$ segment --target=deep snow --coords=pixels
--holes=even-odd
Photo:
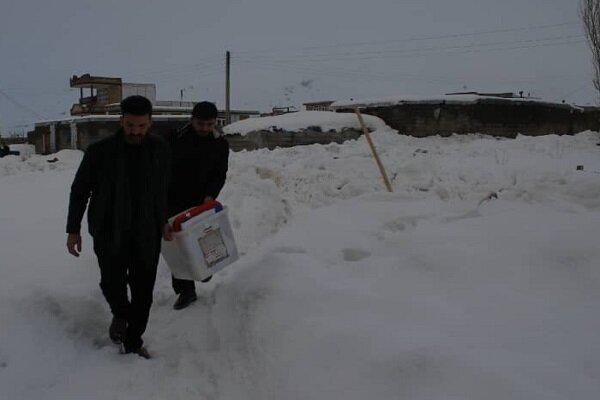
[[[600,250],[597,233],[600,219],[600,160],[597,133],[502,140],[479,135],[421,138],[403,137],[384,127],[372,134],[395,191],[386,194],[364,138],[346,143],[232,153],[228,181],[219,199],[228,206],[242,258],[206,284],[198,284],[199,301],[185,311],[172,311],[173,295],[166,265],[161,261],[146,343],[155,357],[152,361],[119,354],[106,335],[110,315],[98,287],[98,271],[88,235],[84,236],[84,253],[78,260],[66,254],[64,230],[69,187],[82,153],[68,150],[49,156],[11,157],[0,159],[0,398],[5,399],[496,399],[596,399],[600,386],[600,320],[596,317],[600,304]]]

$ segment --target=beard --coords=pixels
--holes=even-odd
[[[127,133],[124,137],[126,143],[134,145],[138,145],[142,144],[144,137],[143,135],[127,135]]]
[[[200,136],[206,136],[213,133],[213,131],[212,130],[206,131],[195,130],[195,133]]]

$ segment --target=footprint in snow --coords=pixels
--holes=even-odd
[[[413,216],[404,216],[395,219],[384,224],[383,228],[391,232],[396,232],[403,231],[417,227],[417,221],[425,217]]]
[[[272,251],[276,253],[291,254],[304,254],[308,251],[305,248],[293,246],[284,246],[273,249],[275,250]]]
[[[450,223],[462,220],[476,218],[481,217],[481,213],[477,210],[471,210],[473,211],[469,211],[466,213],[458,216],[448,217],[444,218],[443,221],[447,223]]]
[[[346,248],[342,250],[343,256],[344,261],[351,262],[355,262],[360,261],[370,256],[372,254],[371,253],[365,250],[356,248]]]

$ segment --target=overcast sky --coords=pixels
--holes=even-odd
[[[224,108],[225,52],[230,49],[232,56],[232,108],[267,111],[276,106],[300,106],[305,101],[403,95],[433,95],[456,91],[520,91],[552,101],[564,100],[580,104],[595,103],[597,98],[591,83],[592,63],[579,18],[577,0],[299,0],[232,0],[213,2],[186,0],[52,0],[0,0],[0,131],[5,134],[37,120],[68,115],[71,104],[78,101],[79,90],[69,88],[69,77],[86,73],[123,78],[126,83],[156,83],[158,100],[179,100],[183,88],[185,101],[211,100]]]

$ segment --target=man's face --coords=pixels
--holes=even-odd
[[[141,116],[129,114],[124,114],[120,120],[120,124],[124,132],[124,136],[127,143],[132,144],[141,144],[143,139],[147,133],[152,123],[150,115],[143,115]]]
[[[195,132],[201,135],[206,135],[213,132],[216,126],[216,119],[210,119],[206,120],[200,119],[194,117],[192,120],[192,126]]]

